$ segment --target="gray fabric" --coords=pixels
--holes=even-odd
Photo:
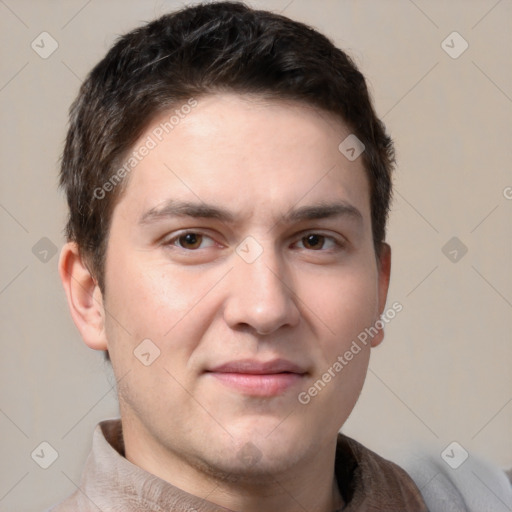
[[[504,471],[471,454],[465,462],[457,469],[453,469],[444,462],[439,454],[423,454],[409,457],[400,463],[413,479],[420,490],[430,512],[512,512],[512,486]]]

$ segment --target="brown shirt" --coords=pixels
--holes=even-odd
[[[151,474],[128,461],[124,456],[124,449],[121,420],[108,420],[100,423],[95,429],[92,449],[86,463],[79,488],[65,501],[53,508],[50,512],[139,512],[143,511],[160,512],[234,512],[190,494]],[[346,504],[342,512],[427,512],[426,506],[417,487],[405,471],[393,463],[384,459],[350,438],[339,433],[336,456],[336,475],[340,491]]]

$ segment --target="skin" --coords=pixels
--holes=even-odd
[[[233,510],[331,511],[342,502],[333,475],[336,435],[356,404],[366,375],[371,348],[369,343],[306,406],[298,402],[298,394],[311,386],[384,311],[390,275],[390,249],[385,243],[381,258],[377,261],[372,239],[369,186],[361,157],[350,163],[337,148],[350,131],[340,119],[302,104],[231,94],[217,94],[199,98],[198,104],[135,168],[113,214],[106,259],[104,295],[71,242],[63,248],[59,265],[72,316],[87,346],[97,350],[108,349],[117,381],[127,458],[135,464],[190,493]],[[283,357],[305,370],[293,385],[271,396],[256,396],[230,386],[206,371],[226,362],[248,358],[264,362]],[[161,208],[169,199],[207,204],[230,210],[233,221],[185,216],[145,216],[149,210]],[[287,212],[301,207],[342,202],[358,210],[361,216],[346,214],[315,219],[282,221]],[[161,355],[147,367],[133,355],[143,339],[151,339]],[[256,241],[249,250],[263,252],[250,264],[235,251],[248,235]],[[154,121],[139,141],[144,141],[167,115]],[[383,331],[372,339],[372,347],[382,342]],[[195,233],[196,238],[183,237],[183,229]],[[241,456],[249,450],[253,458]]]

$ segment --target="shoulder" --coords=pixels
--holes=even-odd
[[[420,454],[409,454],[402,463],[402,467],[406,470],[419,488],[428,507],[431,512],[506,512],[512,510],[512,486],[504,471],[484,460],[471,454],[460,464],[456,461],[450,465],[439,454],[427,453]]]
[[[405,470],[393,462],[385,459],[353,439],[341,434],[338,437],[336,457],[336,474],[339,486],[345,501],[349,503],[349,510],[378,510],[382,512],[393,512],[400,511],[423,512],[427,511],[424,501],[417,486]]]
[[[75,491],[64,500],[45,512],[96,512],[100,510],[105,510],[105,499],[109,496],[114,476],[119,468],[120,461],[124,462],[122,455],[124,451],[124,445],[122,441],[122,428],[120,419],[113,419],[100,422],[95,428],[92,441],[92,446],[82,471],[80,482]],[[108,510],[114,510],[109,506]]]
[[[84,508],[84,503],[80,500],[79,491],[77,490],[67,498],[63,501],[44,512],[88,512],[94,510],[91,508]]]

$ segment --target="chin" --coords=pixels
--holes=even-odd
[[[215,478],[219,480],[241,484],[246,483],[251,486],[258,485],[266,485],[275,481],[276,475],[285,474],[296,463],[294,449],[289,452],[284,451],[270,459],[263,454],[257,447],[248,443],[240,450],[222,458],[205,460],[200,461],[199,469]]]
[[[287,470],[303,457],[307,455],[305,450],[309,443],[300,443],[309,435],[292,428],[282,429],[276,428],[282,424],[282,419],[276,422],[275,418],[270,421],[259,420],[257,425],[237,431],[233,434],[231,446],[224,453],[224,457],[231,469],[241,475],[254,476],[261,475],[276,474]],[[228,459],[225,454],[229,453]]]

